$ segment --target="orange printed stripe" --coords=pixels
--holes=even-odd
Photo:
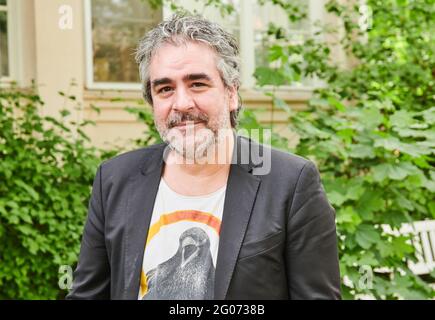
[[[169,214],[163,214],[157,222],[150,227],[148,236],[147,240],[147,244],[151,241],[154,236],[158,233],[163,226],[172,224],[177,222],[184,221],[190,221],[202,223],[207,225],[214,229],[218,235],[220,234],[221,220],[212,215],[212,214],[194,210],[183,210],[177,211]]]
[[[140,295],[141,299],[142,299],[144,295],[148,292],[148,286],[147,284],[148,280],[146,275],[142,269],[141,271],[140,288]]]

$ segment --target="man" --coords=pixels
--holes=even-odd
[[[152,106],[157,129],[165,143],[124,154],[102,164],[96,174],[77,268],[74,274],[73,288],[67,298],[75,299],[340,299],[340,284],[334,210],[328,203],[315,166],[308,160],[259,145],[234,133],[240,106],[238,97],[239,75],[238,47],[233,37],[218,26],[200,17],[176,15],[149,32],[140,43],[137,54],[145,98]],[[260,155],[270,154],[264,160]]]

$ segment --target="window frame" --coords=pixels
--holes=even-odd
[[[253,74],[255,70],[255,51],[254,32],[252,14],[247,14],[247,10],[252,8],[250,0],[240,0],[240,13],[240,57],[242,62],[241,71],[242,69],[241,80],[242,84],[241,89],[246,91],[253,90],[262,91],[271,89],[271,87],[266,86],[262,88],[256,86]],[[93,48],[92,25],[92,7],[91,0],[84,0],[84,7],[85,59],[85,68],[86,88],[90,90],[129,90],[133,91],[142,90],[142,84],[134,82],[100,82],[94,81]],[[313,22],[317,20],[322,20],[324,16],[324,0],[309,0],[309,16],[311,28],[308,33],[313,34]],[[279,91],[295,90],[300,91],[310,91],[321,84],[314,80],[313,86],[301,85],[280,86]],[[163,19],[169,18],[172,14],[169,3],[165,2],[162,8],[162,13]]]
[[[8,31],[7,29],[8,43],[8,60],[9,76],[0,76],[0,88],[8,87],[14,82],[20,83],[21,77],[20,79],[21,71],[19,61],[22,61],[22,50],[19,50],[18,46],[20,45],[19,36],[21,33],[21,25],[20,21],[21,17],[18,13],[19,11],[21,0],[17,0],[13,1],[9,0],[6,5],[0,6],[0,12],[6,12],[7,16],[7,23]]]
[[[94,63],[92,58],[93,56],[93,47],[92,24],[92,7],[91,0],[85,0],[84,5],[84,11],[85,55],[85,60],[86,66],[85,70],[86,88],[92,90],[129,90],[133,91],[142,90],[142,84],[138,82],[99,82],[94,80]],[[163,18],[165,18],[165,6],[163,9]]]

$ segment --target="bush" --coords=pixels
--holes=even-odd
[[[435,175],[433,170],[435,149],[435,96],[433,74],[435,69],[434,22],[433,0],[419,1],[394,0],[380,1],[366,1],[373,13],[372,30],[361,30],[360,19],[361,7],[341,4],[330,0],[326,8],[343,23],[345,31],[340,43],[347,53],[356,63],[352,69],[343,69],[331,63],[329,46],[312,37],[300,45],[271,45],[269,61],[280,61],[280,68],[258,68],[256,75],[260,85],[280,85],[285,81],[314,76],[324,80],[325,88],[317,90],[304,112],[294,112],[283,102],[275,98],[275,106],[288,111],[290,128],[299,134],[300,140],[293,152],[314,160],[318,165],[328,197],[336,209],[343,297],[347,299],[357,298],[364,294],[380,299],[418,299],[434,297],[434,291],[408,268],[407,261],[415,259],[413,247],[408,236],[387,234],[381,225],[388,225],[397,232],[403,222],[435,218]],[[295,55],[304,57],[304,65],[287,58]]]
[[[73,122],[66,121],[68,114],[67,110],[62,111],[62,120],[40,115],[43,104],[38,95],[33,92],[24,93],[14,90],[0,91],[0,268],[0,299],[51,299],[62,298],[66,292],[59,289],[58,281],[60,276],[59,269],[60,265],[70,265],[73,269],[77,259],[82,231],[87,211],[87,205],[95,172],[100,160],[96,149],[86,146],[87,137],[81,130],[86,123],[77,124]]]

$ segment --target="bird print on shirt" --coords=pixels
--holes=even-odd
[[[179,239],[179,246],[177,252],[169,259],[146,273],[148,291],[143,298],[143,300],[164,299],[185,300],[208,299],[213,299],[215,268],[213,264],[212,257],[210,250],[210,240],[207,234],[201,228],[195,227],[187,230],[182,233]]]

